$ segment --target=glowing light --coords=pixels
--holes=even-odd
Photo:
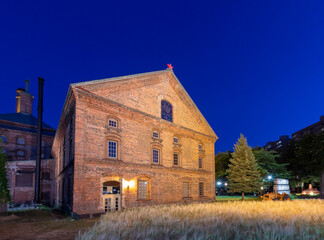
[[[227,183],[223,184],[226,186],[229,184]]]
[[[261,190],[265,189],[263,188],[265,187],[261,187]]]
[[[134,188],[135,186],[135,181],[133,180],[128,181],[124,179],[123,180],[123,186],[124,190],[126,188]]]
[[[267,180],[271,180],[272,178],[272,176],[270,174],[267,178],[269,179]]]
[[[219,181],[217,183],[218,187],[219,186],[223,183]]]

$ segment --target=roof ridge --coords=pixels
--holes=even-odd
[[[125,80],[129,78],[131,78],[148,75],[153,74],[165,73],[169,72],[173,72],[173,70],[169,68],[163,70],[154,71],[143,73],[134,74],[123,76],[114,77],[101,79],[87,81],[75,83],[71,84],[72,87],[87,85],[101,83],[111,81],[116,81]]]

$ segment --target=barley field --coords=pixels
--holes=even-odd
[[[170,205],[129,209],[121,212],[114,212],[104,215],[91,229],[84,233],[80,233],[77,239],[94,239],[98,240],[103,239],[211,239],[223,240],[242,239],[260,239],[265,240],[288,239],[324,239],[324,200],[296,200],[287,202],[271,201],[259,202],[255,201],[247,202],[224,202],[182,205]]]

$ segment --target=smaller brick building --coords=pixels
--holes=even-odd
[[[32,114],[33,100],[34,96],[24,89],[18,88],[16,91],[16,112],[14,113],[0,114],[0,142],[2,150],[7,156],[8,163],[7,166],[7,175],[11,194],[13,202],[18,203],[23,203],[27,201],[33,201],[34,197],[35,173],[35,169],[37,150],[37,119]],[[56,130],[43,122],[42,148],[41,181],[41,195],[43,203],[51,204],[53,203],[54,195],[54,184],[52,180],[54,179],[54,168],[55,166],[51,157],[51,149]]]

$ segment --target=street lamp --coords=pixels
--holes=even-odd
[[[217,184],[218,186],[222,185],[222,182],[218,181]]]
[[[269,181],[270,180],[272,179],[272,175],[268,175],[267,177]]]

